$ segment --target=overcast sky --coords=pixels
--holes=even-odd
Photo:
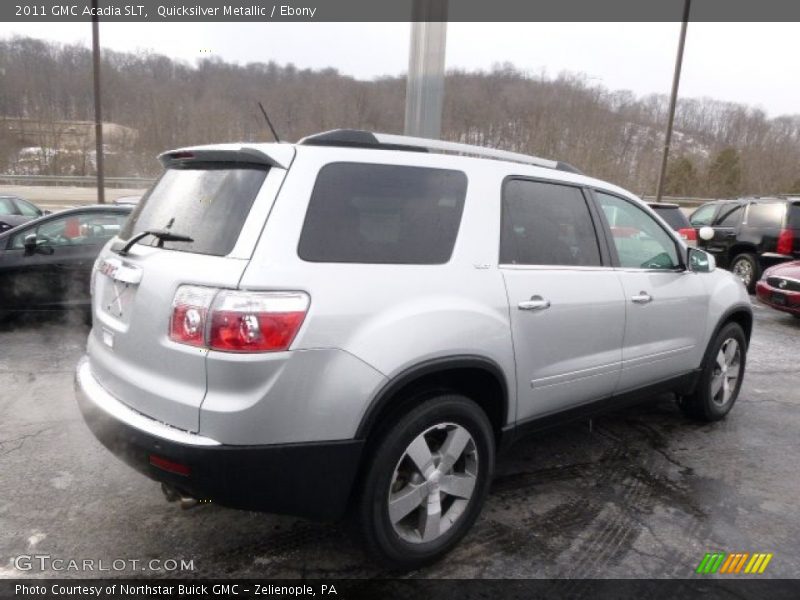
[[[452,23],[448,25],[447,68],[490,69],[493,64],[508,61],[521,69],[554,76],[563,70],[585,74],[591,81],[612,90],[626,89],[638,94],[669,93],[680,23]],[[360,79],[399,74],[407,69],[410,24],[406,23],[349,24],[345,23],[102,23],[101,46],[124,51],[148,50],[192,62],[204,55],[241,63],[274,61],[281,64],[292,63],[301,68],[331,67]],[[690,23],[680,93],[686,97],[709,97],[761,107],[771,116],[800,113],[800,55],[797,44],[800,23]],[[0,39],[18,35],[90,45],[91,33],[89,23],[0,23]]]

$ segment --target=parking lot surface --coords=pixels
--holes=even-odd
[[[800,481],[798,433],[800,429],[800,320],[756,305],[756,321],[742,393],[730,416],[719,424],[701,425],[685,420],[668,395],[645,405],[562,427],[522,441],[499,459],[494,487],[479,521],[457,549],[436,565],[409,574],[416,577],[504,578],[691,577],[706,552],[769,552],[775,555],[762,577],[796,577],[800,570]],[[72,576],[309,577],[371,577],[384,575],[349,536],[346,527],[204,505],[187,511],[165,501],[158,486],[121,463],[95,440],[80,417],[72,392],[73,368],[83,352],[87,331],[80,318],[28,315],[0,327],[0,577]],[[110,572],[41,569],[17,570],[14,558],[21,555],[44,555],[65,560],[141,561]],[[192,560],[192,571],[141,570],[151,560]],[[581,581],[564,582],[573,591],[579,591]]]

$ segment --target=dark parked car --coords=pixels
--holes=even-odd
[[[118,233],[132,210],[132,206],[90,206],[70,209],[45,216],[0,234],[0,318],[13,311],[78,307],[87,308],[90,304],[90,276],[95,258],[106,241]]]
[[[763,270],[777,263],[800,259],[800,197],[770,197],[766,198],[748,198],[710,202],[699,207],[690,217],[691,226],[698,228],[709,226],[714,229],[714,236],[709,240],[698,240],[699,246],[715,256],[718,265],[733,271],[745,284],[752,294]]]
[[[756,291],[758,299],[763,303],[778,310],[791,314],[795,317],[800,319],[800,260],[776,265],[764,271],[762,279],[756,283]]]
[[[0,195],[0,232],[6,231],[21,224],[41,216],[47,213],[31,203],[17,196],[7,195]]]
[[[696,247],[697,243],[697,231],[691,224],[689,219],[678,204],[672,203],[663,203],[649,202],[648,206],[654,210],[671,228],[677,232],[680,236],[689,246]]]

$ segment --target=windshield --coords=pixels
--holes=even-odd
[[[231,252],[254,200],[267,174],[267,168],[262,166],[226,163],[222,164],[194,164],[184,167],[167,169],[151,190],[138,204],[126,226],[120,234],[121,239],[126,240],[137,233],[148,230],[167,230],[172,233],[192,238],[192,242],[163,241],[163,247],[167,249],[210,255],[223,256]],[[147,238],[140,243],[162,245],[158,239]]]

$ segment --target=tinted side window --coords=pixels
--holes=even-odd
[[[631,202],[597,191],[597,198],[609,223],[621,267],[641,269],[675,269],[680,265],[675,241],[649,214]]]
[[[771,227],[778,228],[782,226],[786,210],[786,204],[782,203],[754,203],[750,205],[747,217],[747,224],[752,227]]]
[[[689,221],[680,208],[654,208],[655,212],[671,227],[676,230],[683,228],[691,227]]]
[[[726,227],[736,227],[741,221],[744,210],[743,204],[738,206],[726,207],[721,210],[719,215],[715,222],[715,226]]]
[[[298,254],[304,260],[318,262],[409,264],[444,264],[450,259],[458,232],[467,188],[466,174],[457,171],[404,166],[354,163],[336,163],[327,165],[320,170],[310,201],[299,243]]]
[[[795,229],[800,229],[800,203],[791,203],[791,206],[789,216],[788,227]]]
[[[690,217],[690,222],[694,227],[698,227],[710,225],[717,209],[717,204],[706,204],[697,209]]]
[[[516,179],[506,181],[503,189],[502,208],[502,224],[500,262],[504,264],[586,266],[600,266],[601,260],[597,237],[586,201],[580,189],[571,186]]]

